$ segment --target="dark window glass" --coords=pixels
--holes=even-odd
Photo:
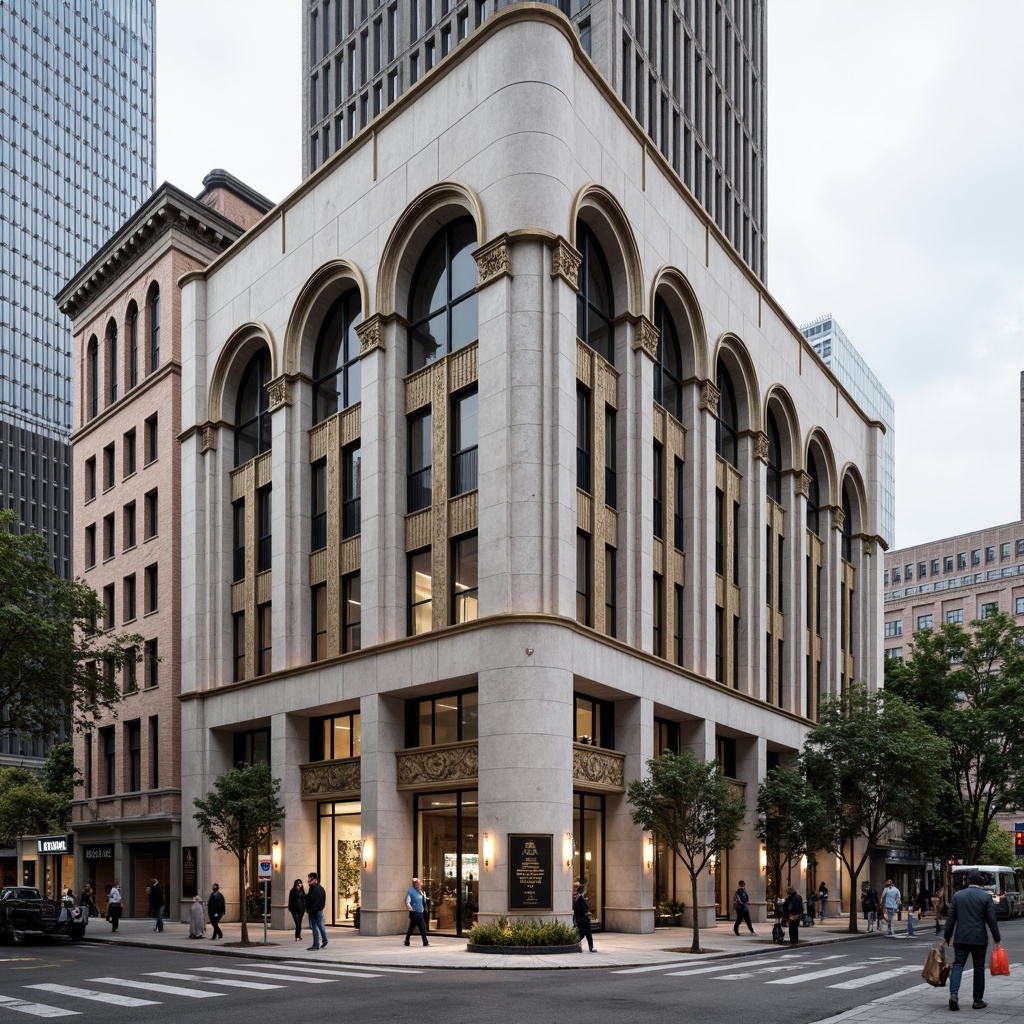
[[[812,451],[808,460],[808,470],[809,482],[807,502],[807,512],[806,516],[807,526],[814,534],[820,536],[820,488],[816,458]],[[950,557],[950,571],[952,571],[952,561]]]
[[[478,695],[476,689],[436,696],[419,700],[406,701],[406,747],[437,745],[455,742],[469,742],[478,740]]]
[[[432,570],[430,549],[408,555],[409,621],[409,635],[416,635],[430,631],[432,627]]]
[[[87,368],[89,383],[89,418],[95,418],[98,413],[99,381],[98,348],[98,342],[94,336],[88,344],[87,357]]]
[[[451,436],[452,440],[452,473],[450,483],[450,495],[455,496],[477,489],[478,475],[477,451],[478,447],[478,411],[477,390],[453,398],[452,405]]]
[[[718,363],[717,378],[718,387],[720,392],[716,425],[716,453],[734,467],[738,468],[738,410],[736,396],[731,377],[721,358]]]
[[[610,406],[605,407],[605,504],[614,509],[617,505],[616,412]]]
[[[576,614],[578,622],[587,626],[591,625],[591,599],[590,536],[581,532],[577,532],[577,564],[576,568],[577,582]]]
[[[610,363],[614,364],[614,341],[612,323],[614,316],[614,307],[611,277],[605,256],[595,235],[583,220],[577,220],[577,245],[582,257],[578,275],[577,322],[577,336],[600,354]]]
[[[358,572],[342,577],[342,648],[345,653],[361,650],[361,578]]]
[[[233,515],[233,581],[239,581],[245,578],[246,570],[246,512],[244,499],[234,502],[232,507]]]
[[[235,425],[235,465],[240,466],[259,454],[271,449],[271,427],[269,407],[269,395],[266,388],[269,379],[270,361],[267,349],[261,349],[251,359],[242,375],[236,406]]]
[[[268,673],[272,670],[272,607],[269,602],[257,607],[257,674],[262,675]]]
[[[156,371],[160,364],[160,296],[159,291],[155,289],[150,300],[150,372]]]
[[[271,568],[272,560],[272,487],[263,487],[256,492],[257,518],[257,572],[264,572]]]
[[[244,611],[233,614],[233,682],[246,679],[246,631],[245,614]]]
[[[431,470],[432,466],[432,414],[428,410],[409,416],[407,513],[411,513],[430,506],[432,499]]]
[[[678,420],[682,420],[682,381],[683,375],[681,349],[677,330],[665,302],[659,296],[655,303],[655,325],[659,333],[657,355],[654,370],[654,400],[666,409]]]
[[[778,503],[782,504],[782,467],[781,462],[782,456],[781,437],[774,412],[769,408],[767,415],[768,461],[766,476],[766,491],[768,496]]]
[[[574,697],[574,711],[573,738],[574,742],[607,748],[614,748],[614,706],[612,702],[596,699],[577,693]]]
[[[315,662],[324,659],[327,653],[328,623],[327,608],[327,586],[325,582],[311,587],[311,609],[312,643],[311,659]]]
[[[849,491],[849,485],[845,482],[842,489],[842,506],[844,514],[844,522],[842,531],[841,544],[842,557],[848,562],[852,562],[853,503]],[[845,598],[845,588],[843,592]]]
[[[129,318],[129,387],[134,388],[138,382],[138,310],[133,305]]]
[[[108,727],[100,730],[100,742],[103,750],[105,795],[113,795],[116,791],[115,754],[115,744],[116,744],[114,727]]]
[[[118,369],[117,346],[117,329],[116,322],[111,321],[108,330],[107,347],[110,403],[116,402],[118,397]]]
[[[360,343],[355,328],[361,319],[361,306],[359,292],[351,288],[335,301],[324,320],[317,343],[314,358],[315,397],[314,402],[314,423],[318,423],[359,401],[361,384],[359,351]]]
[[[361,449],[358,444],[345,448],[342,454],[342,500],[342,535],[345,539],[358,535],[361,529]]]
[[[452,543],[452,555],[451,574],[452,584],[451,607],[451,623],[458,624],[478,619],[478,543],[476,534],[460,538]]]
[[[311,476],[311,536],[310,547],[311,551],[321,550],[327,546],[327,469],[326,458],[313,464]]]
[[[141,724],[138,720],[126,724],[128,757],[128,791],[137,793],[141,788]]]
[[[607,635],[614,637],[616,633],[616,553],[614,548],[605,546],[605,613],[604,630]]]
[[[591,418],[590,414],[591,400],[590,391],[578,385],[577,390],[577,487],[587,493],[591,493],[591,459],[592,441]]]
[[[653,505],[652,509],[653,523],[653,536],[657,538],[664,538],[664,454],[662,445],[655,441],[653,447]]]

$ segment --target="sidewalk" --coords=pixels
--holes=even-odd
[[[417,934],[409,947],[403,947],[403,935],[365,936],[351,928],[328,928],[329,945],[316,952],[309,951],[310,933],[304,926],[302,942],[295,942],[293,929],[267,929],[267,945],[242,949],[225,944],[239,941],[240,923],[222,923],[225,940],[211,941],[209,927],[203,940],[189,939],[187,923],[165,922],[164,932],[155,933],[151,919],[122,919],[116,936],[102,918],[90,920],[86,939],[99,942],[271,960],[302,960],[307,962],[389,967],[484,969],[556,969],[636,966],[693,962],[771,953],[790,948],[771,943],[772,921],[755,924],[755,934],[734,934],[729,920],[700,932],[701,946],[715,953],[689,954],[692,932],[688,927],[659,928],[647,935],[606,932],[595,933],[596,954],[532,955],[480,954],[467,951],[467,938],[431,933],[429,947],[423,947]],[[878,948],[905,937],[906,922],[899,923],[896,939],[875,933],[867,934],[862,920],[859,935],[849,935],[847,918],[836,919],[800,929],[801,946],[816,945],[861,939]],[[934,920],[915,922],[916,931],[924,937],[934,936]],[[249,923],[249,941],[263,942],[263,924]]]

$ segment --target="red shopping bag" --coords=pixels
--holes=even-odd
[[[999,946],[993,949],[990,961],[990,971],[993,976],[1010,974],[1007,952],[1003,947]]]

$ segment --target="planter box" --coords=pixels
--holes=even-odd
[[[467,942],[467,951],[477,953],[515,955],[541,955],[577,953],[581,952],[579,944],[555,946],[513,946],[479,945]]]

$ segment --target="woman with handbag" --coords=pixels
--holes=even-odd
[[[301,928],[306,906],[306,893],[301,879],[297,878],[289,895],[288,908],[295,925],[295,941],[302,941]]]
[[[791,884],[787,889],[787,896],[783,904],[783,912],[788,921],[789,933],[789,941],[791,945],[799,945],[799,926],[804,913],[804,903],[802,898]]]

